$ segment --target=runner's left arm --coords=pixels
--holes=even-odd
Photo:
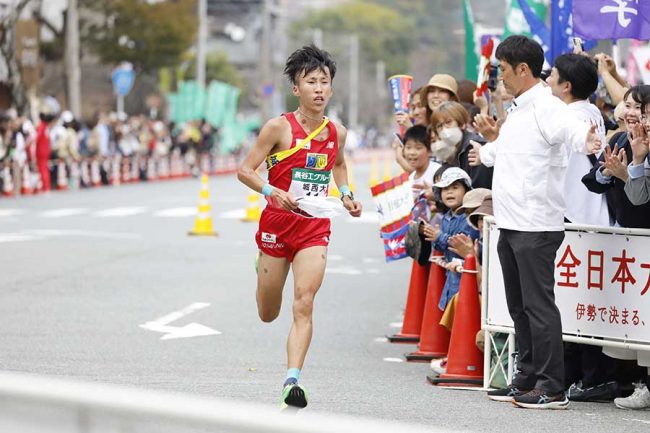
[[[345,161],[345,142],[347,134],[347,130],[341,125],[337,125],[338,141],[339,145],[335,165],[334,163],[333,172],[334,180],[339,190],[342,185],[348,185],[348,178],[347,167]],[[343,204],[352,217],[359,217],[362,211],[362,207],[360,202],[356,200],[351,200],[347,195],[343,199]]]

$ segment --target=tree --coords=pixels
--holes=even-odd
[[[25,95],[25,90],[21,79],[21,75],[16,57],[15,46],[15,30],[16,22],[24,8],[29,4],[31,0],[20,0],[0,22],[0,54],[4,61],[8,72],[8,81],[10,85],[12,101],[15,106],[21,111],[25,109],[27,104],[27,99]]]
[[[412,35],[415,24],[412,19],[400,14],[393,9],[374,3],[358,0],[311,13],[306,19],[295,22],[292,30],[293,36],[299,39],[306,39],[303,35],[315,28],[321,28],[326,35],[330,34],[339,35],[358,33],[360,40],[360,51],[371,64],[381,60],[385,62],[387,74],[403,73],[413,44],[413,39]],[[302,38],[297,37],[303,34]]]
[[[221,52],[213,52],[208,55],[206,61],[206,84],[213,80],[221,81],[232,85],[238,88],[243,91],[245,86],[243,78],[235,66],[229,62],[225,53]],[[184,78],[193,79],[196,77],[196,60],[194,57],[187,67],[187,72]]]
[[[175,67],[182,62],[184,54],[194,41],[197,25],[195,0],[177,0],[149,4],[146,0],[113,0],[109,2],[98,0],[80,0],[81,5],[94,14],[94,19],[87,19],[83,26],[82,38],[100,58],[106,64],[115,64],[125,61],[131,62],[140,70],[146,73],[153,73],[163,67]]]

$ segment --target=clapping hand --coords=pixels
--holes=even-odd
[[[589,153],[597,154],[600,150],[602,145],[602,140],[600,136],[596,131],[597,129],[596,124],[592,122],[590,129],[587,136],[586,143],[586,148]]]
[[[468,154],[468,161],[470,166],[477,166],[481,165],[480,152],[481,145],[477,142],[473,140],[470,140],[470,143],[471,147]]]
[[[500,126],[495,119],[491,116],[484,114],[477,114],[474,118],[474,127],[487,141],[491,142],[497,139],[499,134]]]
[[[628,176],[627,167],[627,156],[623,148],[619,149],[617,144],[615,145],[613,150],[608,146],[605,150],[605,161],[600,163],[603,168],[602,174],[609,177],[614,176],[626,182]]]
[[[474,248],[474,243],[470,236],[464,233],[460,233],[449,237],[448,242],[449,250],[461,257],[465,257],[468,255],[473,254]]]
[[[440,227],[437,223],[435,226],[432,226],[428,223],[423,220],[421,220],[423,224],[422,225],[422,233],[425,237],[425,240],[433,242],[433,241],[437,240],[438,237],[440,232]]]
[[[639,123],[634,126],[632,137],[630,141],[631,146],[633,155],[633,165],[641,165],[648,154],[650,149],[650,138],[643,124]]]

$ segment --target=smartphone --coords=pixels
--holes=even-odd
[[[404,147],[404,144],[401,137],[399,133],[395,132],[394,131],[394,135],[398,142],[399,142],[400,146]]]
[[[489,72],[488,83],[487,85],[489,90],[493,91],[496,89],[498,82],[498,66],[494,64],[491,63],[489,68]]]
[[[582,39],[578,37],[573,37],[574,50],[577,52],[583,52],[584,50]]]

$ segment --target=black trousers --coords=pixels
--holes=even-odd
[[[515,339],[519,352],[517,364],[518,370],[513,380],[513,385],[521,389],[539,388],[550,394],[556,394],[564,391],[564,367],[561,316],[555,303],[554,288],[555,255],[564,238],[564,231],[548,232],[523,232],[501,229],[497,247],[503,274],[508,309],[515,325]]]

